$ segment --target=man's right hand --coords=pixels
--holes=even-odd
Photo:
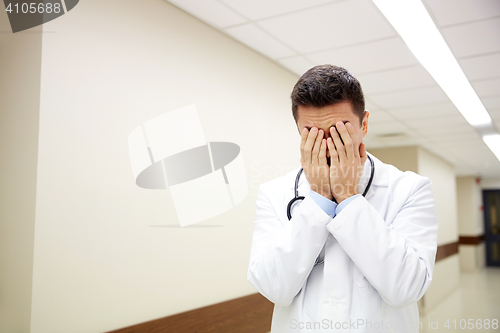
[[[301,132],[301,162],[306,178],[308,181],[312,190],[331,200],[333,198],[330,187],[330,172],[326,157],[326,139],[323,138],[324,136],[323,130],[319,130],[314,126],[310,131],[307,128],[303,128]]]

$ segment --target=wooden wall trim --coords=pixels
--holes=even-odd
[[[461,236],[459,237],[459,241],[460,245],[478,245],[485,240],[485,238],[484,233],[483,235],[473,236]]]
[[[218,333],[222,332],[241,333],[265,333],[271,331],[271,323],[274,304],[258,293],[224,302],[169,316],[109,332],[107,333],[158,333],[171,332],[194,333]]]
[[[437,262],[446,258],[450,256],[458,253],[458,251],[459,241],[458,241],[450,243],[437,246],[436,260],[435,261]]]

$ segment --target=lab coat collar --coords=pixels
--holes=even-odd
[[[375,190],[374,187],[381,186],[388,186],[389,183],[387,171],[387,166],[377,158],[368,152],[367,153],[373,160],[375,168],[373,181],[371,186],[367,193],[365,198],[367,199],[373,195]],[[358,189],[360,193],[363,193],[366,187],[370,177],[371,169],[370,162],[367,157],[367,159],[363,167],[362,175],[361,175]],[[300,195],[304,195],[309,194],[310,190],[310,185],[307,180],[303,173],[300,178],[298,189]],[[299,167],[296,172],[292,172],[293,176],[293,180],[290,182],[292,190],[293,190],[295,182],[295,178],[297,173],[300,169]]]

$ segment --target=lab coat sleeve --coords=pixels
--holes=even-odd
[[[338,242],[370,284],[377,290],[382,299],[390,305],[397,308],[406,306],[419,300],[427,290],[432,280],[437,244],[438,221],[432,192],[430,179],[413,174],[418,179],[411,188],[401,208],[392,221],[386,222],[379,212],[363,197],[359,197],[351,202],[328,224],[327,228]],[[393,201],[397,199],[390,197]]]
[[[277,305],[286,306],[290,305],[295,297],[303,287],[328,236],[326,225],[331,219],[314,201],[308,194],[302,202],[294,204],[292,220],[284,219],[282,213],[280,218],[274,209],[281,209],[286,214],[286,206],[274,207],[268,198],[265,189],[261,186],[259,190],[249,266],[247,278],[250,283],[264,296]]]

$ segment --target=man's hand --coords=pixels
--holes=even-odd
[[[308,181],[312,190],[331,200],[333,198],[330,186],[330,172],[326,157],[326,140],[322,138],[324,135],[323,130],[319,130],[314,126],[309,132],[307,128],[303,128],[301,132],[301,162],[306,178]]]
[[[337,122],[336,127],[330,127],[331,136],[327,141],[331,161],[330,170],[330,185],[332,193],[338,204],[344,200],[354,195],[359,193],[358,188],[359,181],[362,173],[363,167],[367,158],[366,149],[364,143],[359,144],[356,140],[350,123]]]

